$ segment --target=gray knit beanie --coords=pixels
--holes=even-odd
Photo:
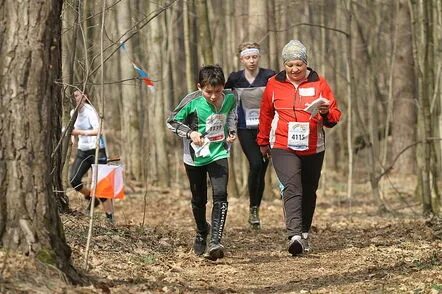
[[[306,65],[307,63],[307,50],[305,46],[298,40],[291,40],[290,42],[285,45],[282,51],[282,58],[284,63],[285,63],[292,60],[302,60]]]

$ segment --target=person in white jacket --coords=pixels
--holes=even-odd
[[[82,178],[88,171],[95,162],[95,154],[96,142],[99,129],[99,118],[97,113],[93,106],[90,103],[86,95],[77,89],[74,93],[74,97],[78,107],[78,114],[71,135],[78,138],[77,153],[73,164],[70,171],[70,184],[74,189],[84,195],[85,198],[88,202],[85,212],[88,215],[91,205],[91,190],[83,185]],[[98,206],[101,200],[108,221],[113,223],[113,213],[111,200],[104,198],[100,198],[95,200],[94,207]],[[107,164],[107,159],[104,140],[100,137],[99,145],[98,162],[100,164]],[[74,110],[71,111],[71,117],[74,113]]]

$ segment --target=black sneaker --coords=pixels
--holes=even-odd
[[[291,238],[289,241],[288,251],[293,255],[291,256],[297,256],[303,254],[305,249],[305,242],[303,238],[302,240],[302,237],[298,235],[296,235],[292,237]]]

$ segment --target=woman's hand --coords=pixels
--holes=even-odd
[[[325,103],[323,104],[318,107],[319,112],[321,115],[325,115],[328,114],[329,110],[329,105],[330,107],[329,103]]]
[[[189,136],[193,143],[199,146],[202,146],[204,143],[204,138],[201,133],[200,133],[196,131],[192,131]]]
[[[260,146],[260,151],[264,159],[265,158],[269,158],[271,157],[270,150],[270,146],[268,145],[264,145],[266,146]]]

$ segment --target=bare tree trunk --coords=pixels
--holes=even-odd
[[[163,54],[167,51],[167,38],[163,38],[168,29],[164,26],[165,18],[164,14],[151,21],[151,31],[148,38],[149,57],[149,65],[150,71],[160,78],[155,89],[155,93],[149,93],[149,102],[152,110],[149,114],[149,122],[150,126],[149,131],[151,150],[149,154],[152,156],[155,174],[151,174],[155,183],[161,185],[166,186],[170,184],[169,171],[169,161],[167,149],[167,142],[166,129],[164,126],[166,119],[166,112],[168,109],[166,103],[168,99],[166,90],[169,86],[170,72],[167,68],[168,62],[167,54]]]
[[[425,107],[428,102],[428,108],[424,107],[425,114],[425,138],[435,137],[438,132],[434,127],[435,126],[436,116],[431,106],[436,82],[435,79],[435,71],[434,69],[435,59],[433,9],[434,4],[432,0],[428,1],[423,1],[424,36],[426,40],[426,45],[424,51],[424,69],[422,89],[422,100],[425,101]],[[430,187],[431,191],[430,196],[430,213],[433,214],[438,213],[438,209],[440,205],[440,196],[438,186],[439,175],[438,166],[437,145],[435,141],[428,142],[430,151],[428,164],[430,175]]]
[[[184,1],[183,6],[184,6],[183,11],[184,33],[184,46],[185,56],[186,76],[186,80],[187,92],[191,92],[195,87],[196,76],[195,72],[196,68],[193,68],[194,63],[193,59],[194,55],[192,51],[193,47],[192,44],[195,44],[194,36],[191,32],[192,27],[191,23],[194,18],[190,14],[191,8],[189,11],[189,6],[192,4],[193,0]]]
[[[1,30],[2,42],[0,49],[0,67],[4,69],[0,75],[1,92],[0,139],[0,200],[0,246],[17,250],[27,255],[34,256],[46,263],[56,266],[66,273],[71,280],[78,281],[78,276],[70,262],[70,249],[66,243],[62,224],[57,211],[51,176],[53,162],[50,155],[56,143],[55,138],[60,136],[61,97],[59,88],[54,82],[61,77],[61,22],[60,18],[62,2],[57,0],[40,2],[32,1],[1,1],[0,10],[7,12],[0,15],[0,22],[5,25]],[[17,25],[17,23],[28,23],[33,25]],[[26,15],[17,13],[21,11],[27,11]]]
[[[235,26],[234,24],[235,40],[235,46],[237,46],[241,43],[245,41],[248,41],[248,35],[247,37],[248,32],[245,26],[246,25],[248,21],[247,12],[248,5],[248,1],[235,1],[233,2],[234,8],[234,18]],[[239,59],[237,59],[237,63],[236,66],[240,65],[239,64]]]
[[[356,93],[354,86],[355,78],[354,80],[352,57],[353,48],[352,31],[352,27],[353,19],[352,10],[350,6],[352,4],[345,4],[346,14],[347,12],[346,26],[348,29],[348,33],[346,36],[346,67],[347,89],[347,93],[348,97],[347,102],[348,119],[347,126],[347,135],[348,157],[349,155],[348,164],[348,170],[347,193],[347,197],[349,204],[349,210],[351,215],[352,209],[353,187],[353,169],[354,165],[353,160],[353,128],[352,128],[354,120],[353,117],[353,100],[355,99]]]
[[[346,120],[342,120],[340,129],[333,129],[338,134],[328,140],[328,146],[332,145],[331,149],[333,156],[328,156],[328,168],[337,171],[345,171],[346,167],[347,151],[345,147],[346,137],[345,135],[348,121]],[[335,70],[345,64],[344,57],[345,59],[346,54],[340,59],[336,59],[328,61],[326,57],[323,61],[331,66],[328,69],[327,76],[330,76],[331,84],[333,84],[335,95],[338,99],[341,109],[345,110],[345,115],[347,115],[346,103],[345,96],[341,93],[345,93],[346,89],[342,78],[340,78],[340,71]],[[330,25],[337,28],[342,27],[346,27],[342,12],[338,3],[335,3],[332,8],[328,6],[324,7],[324,13],[328,19],[329,17],[329,11],[332,9],[334,17],[329,20]],[[336,37],[327,34],[325,38],[325,44],[327,44],[327,50],[331,50],[335,54],[341,50],[343,37],[342,36]],[[329,2],[324,0],[324,5]],[[324,58],[325,56],[325,52],[323,52]]]
[[[439,132],[435,134],[442,138],[442,57],[440,53],[442,50],[442,34],[440,33],[442,30],[442,5],[441,1],[436,1],[436,3],[434,6],[434,33],[435,43],[434,52],[436,52],[435,57],[435,89],[433,95],[433,99],[437,104],[438,113],[437,116],[438,121],[436,122],[438,126]],[[437,170],[442,170],[442,142],[438,141],[437,145],[438,163]],[[442,216],[441,209],[442,195],[439,195],[438,200],[436,195],[434,201],[438,206],[436,210],[439,216]]]
[[[278,71],[279,65],[279,58],[278,35],[276,31],[277,28],[280,28],[277,23],[277,19],[283,14],[277,14],[277,9],[276,0],[267,1],[268,20],[269,20],[268,26],[269,32],[268,31],[269,37],[268,36],[269,43],[269,47],[268,51],[269,59],[268,67],[274,71]],[[278,17],[275,16],[278,15]]]
[[[435,54],[436,84],[434,94],[434,100],[438,100],[439,111],[438,115],[439,137],[442,137],[442,75],[442,58],[441,54]],[[439,33],[442,31],[442,1],[437,1],[434,9],[435,19],[434,37],[435,39],[435,52],[442,52],[442,34]],[[439,169],[442,169],[442,141],[439,144],[439,158],[441,158],[439,164]],[[439,97],[439,99],[436,98]]]
[[[211,33],[210,28],[207,0],[196,0],[196,6],[198,14],[198,20],[199,40],[199,44],[201,44],[201,50],[204,64],[214,64],[213,51],[213,46]]]
[[[123,97],[122,88],[121,84],[116,84],[109,88],[112,89],[111,96],[116,99],[115,111],[116,113],[110,112],[113,114],[119,114],[111,120],[115,120],[116,127],[112,129],[113,133],[113,136],[108,136],[108,140],[111,138],[115,140],[108,142],[109,155],[113,155],[112,150],[118,150],[117,154],[121,157],[123,150],[122,143],[123,139],[123,128],[122,130],[124,116],[123,107]],[[115,70],[111,73],[117,82],[123,79],[122,74],[122,65],[119,59],[111,63]],[[118,12],[119,11],[115,10],[111,12],[113,16],[113,30],[114,32],[113,37],[117,40],[119,36],[118,27]]]
[[[373,38],[373,33],[364,30],[363,14],[366,18],[367,5],[364,10],[357,14],[356,21],[358,35],[362,44],[362,56],[368,66],[365,80],[368,80],[368,85],[370,88],[366,89],[369,99],[365,101],[358,99],[362,98],[360,94],[353,100],[354,104],[354,111],[359,127],[364,131],[362,136],[368,149],[368,156],[367,163],[373,198],[378,206],[380,211],[384,211],[386,207],[380,195],[379,185],[377,176],[380,172],[379,159],[380,159],[379,140],[378,134],[379,130],[378,107],[382,94],[379,88],[377,66],[373,57],[373,51],[377,49],[377,42],[370,42]],[[360,109],[368,109],[369,116],[364,116],[365,112],[361,113]],[[377,11],[373,11],[374,17],[378,17]],[[369,129],[366,128],[366,119],[369,123]],[[353,8],[350,13],[354,14],[357,12]]]
[[[237,67],[238,62],[234,62],[238,59],[236,52],[237,43],[235,45],[235,33],[234,27],[235,29],[234,5],[233,0],[224,0],[225,22],[225,33],[224,35],[226,39],[225,46],[225,63],[222,65],[226,73],[227,74],[233,71]]]
[[[163,81],[168,81],[169,85],[167,86],[163,82],[164,93],[163,95],[160,119],[159,123],[164,123],[166,120],[167,112],[172,106],[170,105],[177,105],[179,98],[176,92],[176,89],[180,89],[179,80],[180,73],[177,72],[175,65],[185,57],[178,56],[179,50],[176,50],[174,40],[177,40],[180,33],[176,31],[178,16],[177,12],[173,10],[165,12],[164,17],[161,17],[165,28],[167,28],[167,43],[164,44],[164,51],[167,52],[165,63],[167,64],[163,76]],[[168,134],[166,134],[166,128],[161,128],[162,132],[158,134],[162,139],[163,149],[159,164],[160,168],[159,179],[161,183],[167,186],[171,186],[171,181],[173,177],[169,163],[169,162],[174,160],[171,150],[174,146],[174,145],[168,143],[166,139]]]
[[[268,27],[267,18],[268,20],[267,11],[267,0],[254,0],[253,3],[249,3],[248,18],[249,19],[248,26],[249,33],[248,34],[250,40],[254,42],[260,42],[261,51],[262,51],[260,62],[260,66],[266,68],[270,65],[269,54],[269,48]]]
[[[418,122],[418,137],[425,143],[417,147],[417,155],[420,181],[417,190],[423,204],[423,211],[424,215],[431,215],[438,212],[440,196],[437,187],[438,178],[437,163],[437,159],[435,143],[429,140],[433,135],[432,125],[431,100],[435,85],[434,66],[433,25],[432,19],[433,13],[432,9],[433,5],[432,1],[419,1],[411,1],[413,24],[414,22],[413,33],[416,52],[415,56],[418,66],[418,80],[420,103]]]
[[[75,63],[77,50],[77,46],[79,11],[80,5],[79,1],[76,1],[74,7],[65,7],[65,16],[63,19],[64,23],[64,27],[72,27],[71,33],[66,35],[62,41],[64,56],[62,63],[63,67],[63,77],[68,77],[62,80],[63,82],[73,86],[75,71]],[[70,187],[69,178],[69,161],[71,153],[71,141],[70,134],[71,130],[67,130],[66,136],[63,138],[61,154],[63,160],[62,163],[63,168],[62,173],[62,182],[64,187]],[[69,87],[66,85],[62,92],[62,101],[63,110],[62,123],[63,127],[67,127],[70,120],[71,120],[70,111],[74,106],[74,101],[71,99]]]
[[[122,149],[126,175],[130,178],[139,181],[141,180],[142,172],[141,162],[140,157],[142,159],[140,126],[138,104],[138,98],[134,86],[125,84],[127,85],[122,85],[122,120],[122,124],[121,128],[122,132],[122,139],[124,143]],[[128,54],[121,54],[120,63],[122,77],[126,79],[134,76],[134,70],[131,63],[135,50],[135,45],[131,46],[132,42],[128,42],[128,48],[130,49]],[[120,35],[122,35],[131,27],[131,23],[130,10],[131,12],[130,2],[125,2],[121,4],[125,8],[118,10],[118,30]]]
[[[405,147],[410,145],[416,141],[417,103],[417,91],[416,78],[414,68],[415,67],[413,55],[412,41],[411,20],[409,8],[407,0],[401,0],[397,12],[397,52],[393,67],[393,80],[392,87],[393,91],[394,103],[392,114],[392,153],[393,157],[401,151]],[[416,165],[415,148],[411,148],[400,156],[394,167],[394,171],[400,174],[409,174],[414,173]]]

